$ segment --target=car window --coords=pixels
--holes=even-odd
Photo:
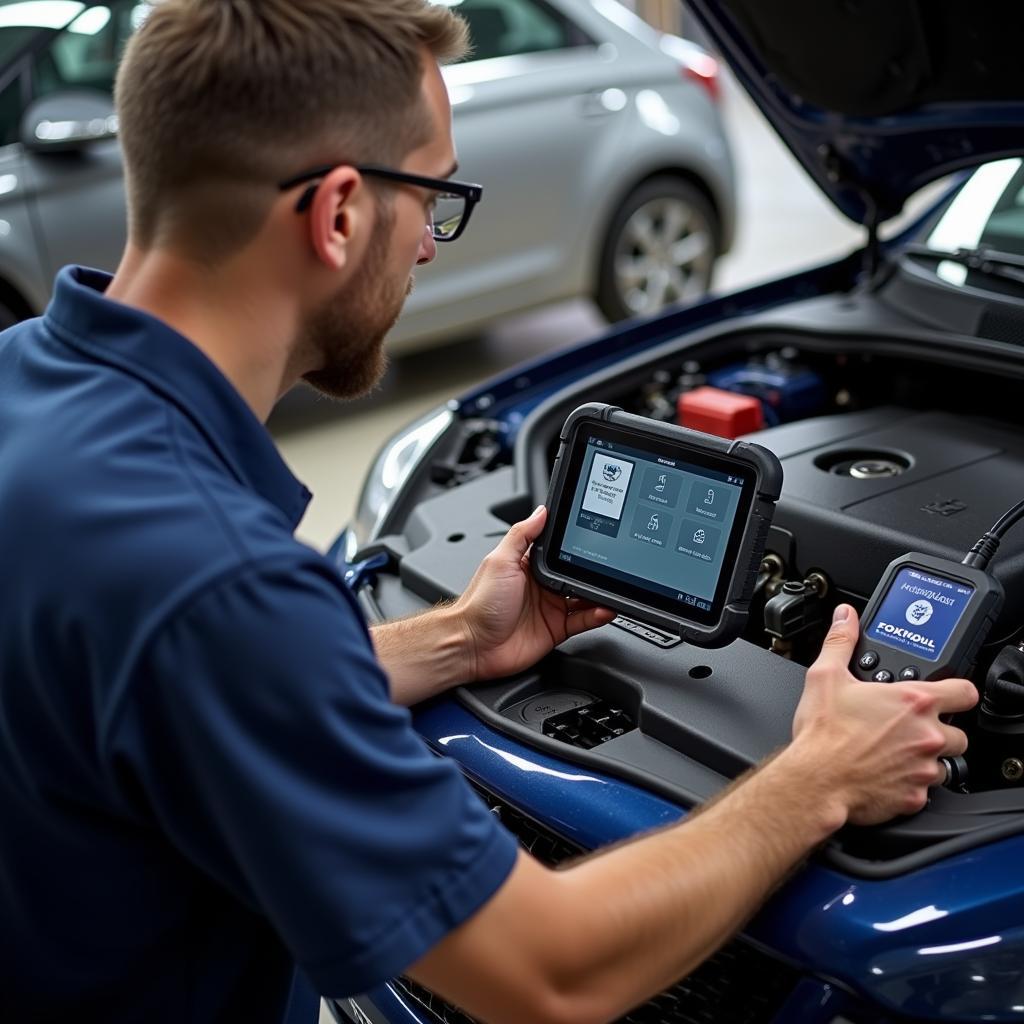
[[[929,269],[946,284],[960,287],[965,286],[1019,296],[1024,286],[1020,262],[1024,255],[1024,162],[1018,157],[986,163],[971,174],[923,234],[924,247],[910,252],[910,258]],[[999,260],[1000,254],[1005,258],[1002,265]],[[951,253],[948,259],[940,258]]]
[[[468,22],[473,49],[469,59],[473,61],[509,56],[559,50],[592,44],[592,40],[574,23],[542,0],[456,0],[447,4]]]
[[[7,85],[0,93],[0,146],[6,146],[19,141],[19,123],[23,103],[22,78],[18,77]]]
[[[6,26],[0,25],[0,67],[6,68],[12,59],[18,55],[37,36],[38,28],[28,26]]]
[[[125,43],[149,11],[151,4],[123,1],[87,8],[36,57],[33,63],[32,92],[35,99],[70,89],[88,89],[110,94],[113,90],[117,68]]]
[[[1024,163],[1019,157],[987,163],[973,172],[928,233],[927,245],[934,250],[945,251],[983,247],[1024,256]]]
[[[1007,187],[1001,195],[986,223],[981,238],[981,245],[994,249],[1019,255],[1024,255],[1024,169],[1018,159],[1018,166]]]
[[[12,58],[22,51],[38,37],[41,31],[62,29],[85,9],[85,3],[77,0],[0,0],[0,67],[6,70]]]

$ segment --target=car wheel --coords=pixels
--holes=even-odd
[[[708,199],[693,185],[674,177],[658,177],[644,183],[631,193],[614,217],[603,245],[595,300],[602,313],[612,322],[636,316],[650,316],[672,304],[697,300],[709,290],[721,233],[718,217]]]

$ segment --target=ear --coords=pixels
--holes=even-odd
[[[354,240],[370,226],[367,205],[368,198],[361,175],[353,166],[340,166],[325,177],[315,196],[308,215],[311,242],[319,260],[330,269],[342,269],[351,258],[351,247]]]

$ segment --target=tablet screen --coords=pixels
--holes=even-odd
[[[716,619],[749,512],[752,477],[750,468],[719,455],[687,450],[664,441],[640,437],[618,428],[586,426],[578,435],[570,456],[570,467],[557,515],[551,555],[562,574],[590,583],[600,580],[603,586],[696,621],[709,622]]]

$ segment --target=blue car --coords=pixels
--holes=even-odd
[[[786,473],[743,637],[716,651],[678,644],[625,620],[567,642],[528,673],[467,688],[418,710],[416,727],[440,755],[456,759],[481,798],[533,854],[550,865],[678,819],[788,740],[793,712],[835,603],[865,604],[891,560],[913,550],[959,561],[981,534],[1024,496],[1024,84],[1018,55],[1024,12],[1010,5],[814,0],[692,0],[688,8],[807,171],[846,216],[865,226],[865,245],[844,259],[759,287],[628,324],[595,340],[514,369],[413,423],[386,446],[366,481],[356,519],[332,549],[372,620],[406,615],[461,592],[487,550],[546,495],[561,426],[571,410],[589,401],[755,440],[776,453]],[[1024,1020],[1024,528],[1011,529],[991,565],[1007,599],[976,660],[980,707],[957,718],[972,744],[923,812],[876,828],[846,828],[816,853],[732,941],[691,975],[623,1019],[638,1024],[873,1024]],[[340,1021],[467,1024],[469,1018],[405,978],[332,1008]],[[925,214],[896,234],[885,230],[913,193],[942,178],[948,181]]]

